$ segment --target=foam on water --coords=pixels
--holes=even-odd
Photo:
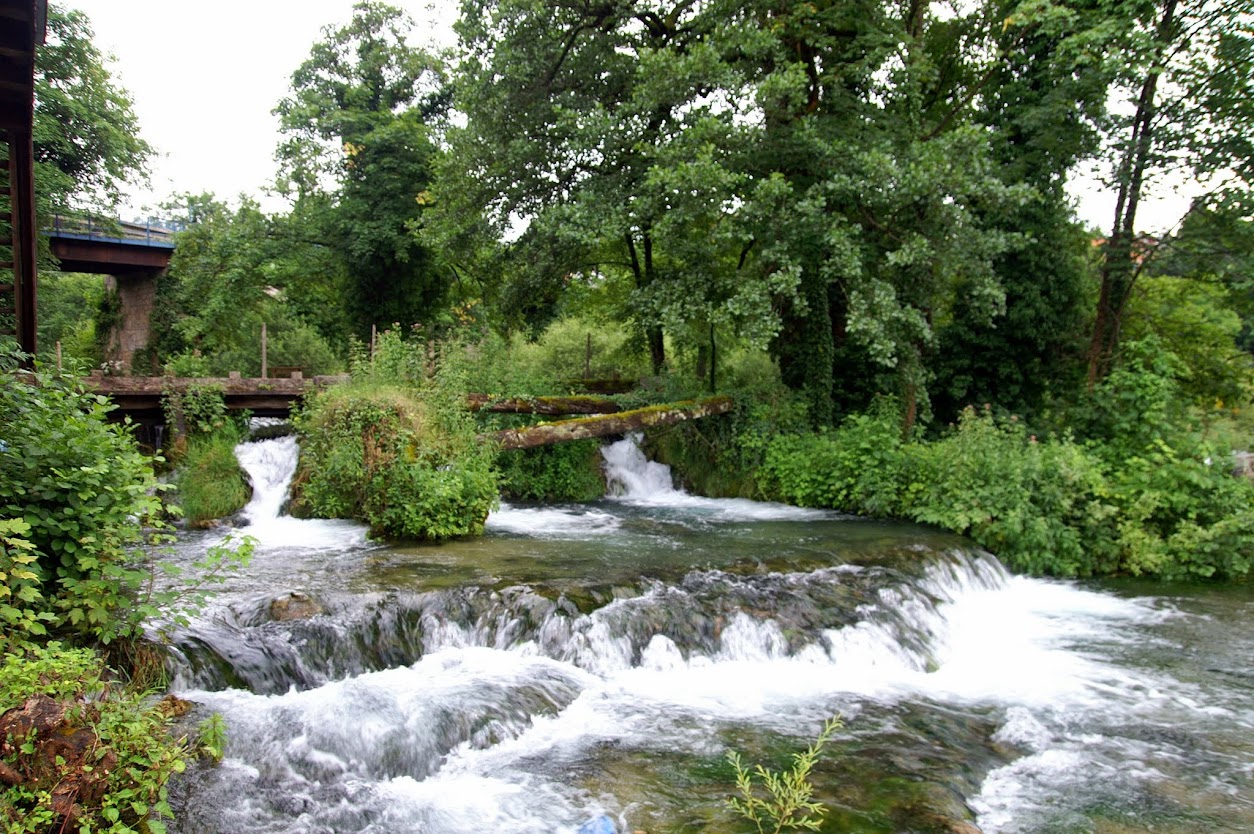
[[[285,796],[310,796],[301,824],[280,825],[276,799],[232,813],[233,824],[294,832],[310,827],[358,831],[571,831],[592,812],[624,813],[625,809],[569,785],[568,770],[603,746],[720,754],[710,729],[742,721],[794,733],[799,719],[832,702],[907,702],[920,698],[956,704],[978,703],[1002,712],[1000,742],[1025,747],[1025,756],[990,773],[972,803],[986,832],[1030,831],[1019,823],[1095,761],[1084,752],[1092,737],[1078,738],[1058,721],[1114,710],[1133,715],[1162,700],[1154,681],[1116,667],[1076,647],[1117,637],[1120,627],[1162,616],[1151,607],[1059,583],[1003,576],[979,562],[967,572],[939,565],[917,589],[886,592],[860,622],[824,632],[820,641],[795,649],[776,620],[742,612],[728,621],[712,651],[686,650],[657,633],[640,650],[617,627],[626,608],[648,602],[647,597],[619,600],[574,621],[560,657],[547,656],[539,639],[493,648],[465,644],[474,635],[454,628],[414,666],[358,675],[301,692],[266,697],[236,691],[187,693],[189,697],[225,713],[232,728],[229,774],[255,772]],[[877,605],[904,612],[931,641],[929,650],[906,649],[898,632],[873,617]],[[350,795],[361,824],[337,824],[333,801]],[[1154,773],[1148,756],[1141,756],[1143,775]]]
[[[520,534],[544,538],[561,538],[609,535],[621,527],[621,519],[609,513],[594,509],[575,506],[549,506],[538,508],[516,507],[502,502],[499,509],[489,514],[484,527],[488,531]]]
[[[647,459],[639,445],[640,436],[634,433],[623,440],[602,447],[602,453],[606,466],[606,476],[609,487],[609,497],[613,500],[641,507],[676,509],[721,521],[813,520],[838,517],[833,513],[775,503],[738,499],[714,499],[691,495],[683,490],[675,488],[670,467]]]

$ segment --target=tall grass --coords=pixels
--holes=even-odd
[[[250,489],[233,451],[239,437],[233,429],[194,437],[188,440],[181,467],[176,478],[179,502],[187,520],[196,523],[229,516],[241,510],[249,501]]]

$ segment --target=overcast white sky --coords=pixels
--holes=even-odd
[[[131,93],[143,136],[160,154],[152,163],[152,188],[130,195],[130,212],[138,218],[174,193],[210,191],[227,200],[245,192],[261,200],[265,208],[277,211],[283,204],[262,194],[277,170],[272,156],[278,142],[277,121],[270,112],[288,92],[291,74],[307,56],[325,25],[344,25],[351,17],[353,0],[215,0],[209,3],[186,0],[59,0],[88,14],[93,24],[98,48],[114,57],[111,67],[116,80]],[[456,0],[392,0],[393,4],[406,9],[418,24],[412,42],[424,46],[453,44],[452,23]],[[1162,232],[1173,226],[1188,201],[1170,193],[1143,203],[1141,225],[1144,231]],[[1110,226],[1114,200],[1091,184],[1077,187],[1079,217],[1101,229]]]
[[[152,162],[151,189],[131,195],[130,207],[137,216],[176,193],[210,191],[228,200],[244,192],[258,198],[277,172],[273,154],[278,143],[277,120],[270,112],[288,92],[291,73],[304,61],[326,25],[342,26],[351,19],[353,0],[215,0],[206,3],[187,0],[59,0],[63,5],[80,9],[91,19],[98,48],[115,59],[110,66],[116,81],[131,94],[142,135],[159,154]],[[391,0],[392,4],[405,9],[418,24],[412,42],[418,45],[452,45],[452,0]],[[267,208],[276,209],[283,203],[262,201]]]

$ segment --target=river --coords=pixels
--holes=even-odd
[[[175,791],[179,834],[483,832],[573,834],[594,821],[620,832],[752,832],[725,806],[736,787],[727,752],[780,769],[810,743],[830,716],[844,721],[813,772],[814,794],[830,808],[822,831],[1016,834],[1254,832],[1254,591],[1249,587],[1062,582],[1016,577],[963,540],[925,529],[749,501],[703,499],[673,489],[666,468],[648,462],[628,440],[604,450],[616,496],[585,506],[501,506],[481,539],[422,548],[372,544],[356,523],[286,519],[280,508],[297,449],[290,438],[244,445],[239,455],[258,487],[247,512],[259,544],[254,560],[174,641],[174,691],[227,719],[230,743],[221,765],[193,769]],[[182,537],[175,558],[191,562],[220,532]],[[280,619],[283,599],[317,607],[313,617]]]

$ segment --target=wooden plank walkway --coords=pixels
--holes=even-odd
[[[161,415],[163,395],[169,391],[183,392],[195,387],[213,387],[222,390],[228,410],[249,410],[256,416],[289,417],[292,406],[308,391],[320,389],[348,380],[348,376],[317,376],[309,378],[244,378],[238,377],[214,378],[138,377],[110,376],[92,374],[84,381],[89,389],[112,400],[120,413],[140,419]]]

